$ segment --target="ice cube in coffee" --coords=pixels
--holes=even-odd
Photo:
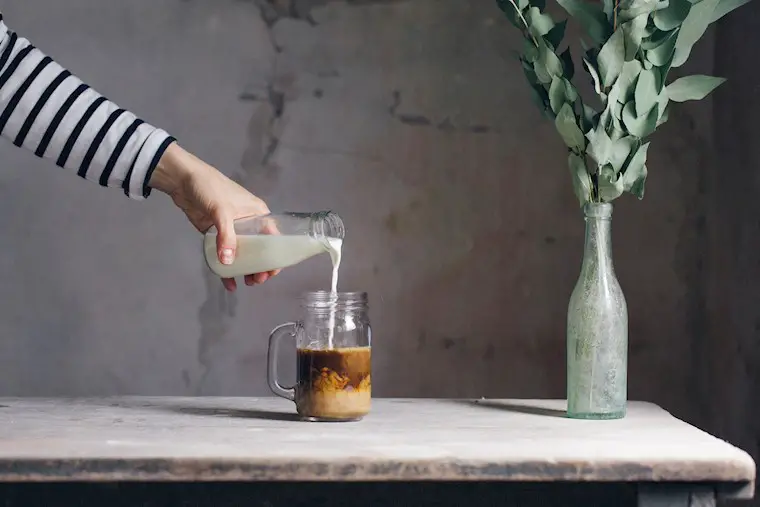
[[[297,384],[295,388],[295,400],[298,413],[304,417],[317,420],[353,420],[360,419],[370,411],[371,399],[371,347],[349,347],[345,348],[321,349],[297,348]]]

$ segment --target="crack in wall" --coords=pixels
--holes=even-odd
[[[259,6],[264,20],[270,28],[282,19],[291,19],[304,22],[312,26],[318,25],[312,14],[314,9],[325,6],[330,3],[340,2],[348,6],[365,6],[375,4],[386,4],[401,3],[410,0],[254,0]]]
[[[273,52],[273,59],[269,75],[258,89],[243,90],[238,100],[258,102],[262,106],[255,109],[249,128],[249,144],[239,169],[231,175],[231,179],[248,189],[255,177],[263,175],[267,179],[276,181],[276,175],[279,169],[273,162],[273,158],[281,146],[281,139],[277,131],[287,105],[286,91],[278,83],[278,58],[283,49],[277,44],[273,30],[280,21],[287,19],[303,22],[307,28],[318,25],[313,16],[314,9],[336,2],[355,7],[376,4],[404,3],[411,0],[244,0],[254,5],[270,40]],[[238,301],[236,295],[225,290],[217,276],[210,272],[204,262],[203,270],[206,298],[199,308],[198,315],[201,330],[198,344],[197,359],[204,371],[196,384],[195,395],[204,394],[214,365],[214,350],[223,343],[231,328],[231,320],[235,317]],[[400,114],[399,121],[413,123],[415,119]],[[320,77],[337,77],[339,72],[332,70]],[[474,126],[471,131],[491,128]],[[444,129],[449,125],[444,122],[437,127]],[[257,183],[258,192],[262,193],[262,186]],[[398,98],[400,104],[400,92]]]
[[[239,95],[239,100],[261,102],[266,108],[265,128],[260,129],[254,120],[261,111],[255,112],[252,121],[251,141],[256,149],[247,149],[239,168],[230,176],[232,180],[248,189],[255,175],[262,170],[273,173],[277,168],[272,166],[271,160],[281,142],[276,132],[277,123],[285,111],[285,93],[277,88],[274,82],[277,75],[277,55],[280,51],[276,44],[272,35],[272,28],[277,20],[271,19],[270,8],[282,2],[275,0],[256,0],[256,4],[274,50],[274,58],[270,75],[266,81],[264,93],[259,93],[254,90],[245,90]],[[198,318],[201,330],[198,342],[197,359],[203,370],[202,374],[196,385],[195,395],[203,395],[214,366],[214,349],[223,343],[231,328],[231,321],[236,315],[238,300],[236,294],[226,291],[220,282],[219,278],[208,269],[204,260],[203,273],[206,296],[198,311]],[[249,163],[247,156],[252,150],[257,157]],[[263,150],[259,148],[263,141],[265,145]],[[257,136],[260,142],[253,142]]]
[[[389,114],[401,123],[413,127],[429,127],[446,132],[462,132],[474,134],[498,133],[498,128],[488,125],[481,124],[461,125],[457,125],[447,116],[438,121],[421,114],[399,113],[398,110],[402,102],[402,96],[400,90],[393,90],[392,95],[391,102],[388,108]]]

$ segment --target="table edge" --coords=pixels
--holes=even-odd
[[[150,481],[325,481],[351,482],[398,481],[568,482],[700,482],[731,485],[755,485],[755,469],[749,470],[740,463],[688,463],[669,462],[665,463],[575,462],[495,462],[452,460],[371,460],[353,459],[320,461],[277,460],[177,458],[81,458],[77,459],[3,458],[0,462],[0,482],[81,481],[116,481],[127,480]]]

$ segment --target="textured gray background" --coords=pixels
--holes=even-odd
[[[580,269],[583,228],[558,135],[536,112],[511,51],[519,46],[519,37],[490,0],[126,0],[0,0],[5,22],[113,100],[172,132],[184,145],[264,198],[274,210],[335,209],[344,217],[348,232],[340,287],[370,292],[375,342],[375,384],[377,396],[563,397],[565,304]],[[272,326],[297,317],[296,296],[303,290],[327,287],[330,269],[327,256],[287,270],[273,282],[229,297],[203,266],[199,237],[163,195],[135,204],[115,190],[100,189],[5,143],[0,146],[0,395],[187,394],[265,395],[266,334]],[[626,195],[615,208],[613,241],[616,266],[630,308],[630,397],[657,402],[682,417],[725,436],[758,456],[758,367],[760,363],[758,291],[758,129],[750,113],[757,110],[758,69],[742,65],[757,51],[747,42],[758,29],[758,6],[741,9],[700,43],[688,70],[723,75],[731,79],[711,100],[678,108],[652,145],[647,196],[642,203]]]

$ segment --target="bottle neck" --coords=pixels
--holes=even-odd
[[[342,219],[337,213],[330,211],[323,211],[312,213],[310,217],[310,235],[318,239],[334,238],[343,240],[345,233],[345,228]]]
[[[600,275],[614,273],[611,243],[611,225],[612,205],[608,203],[587,203],[584,208],[586,225],[584,253],[582,269],[583,272],[598,271]]]

